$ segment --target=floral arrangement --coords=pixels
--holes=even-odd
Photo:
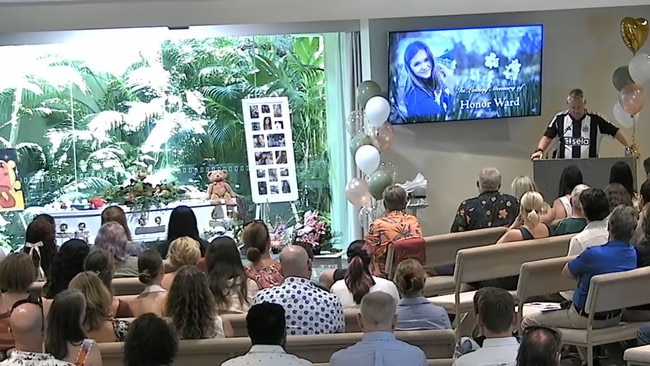
[[[148,177],[146,173],[140,173],[136,178],[132,178],[129,182],[123,185],[109,188],[105,193],[103,198],[108,202],[113,204],[124,205],[136,211],[143,212],[147,211],[152,207],[161,207],[177,200],[182,197],[183,193],[176,184],[164,182],[154,185],[144,180]]]
[[[336,236],[331,229],[331,218],[320,214],[318,211],[310,210],[303,214],[302,222],[297,223],[295,226],[295,241],[299,241],[305,243],[310,244],[314,250],[314,254],[318,254],[322,251],[332,251]]]

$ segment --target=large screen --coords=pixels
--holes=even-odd
[[[543,25],[526,25],[463,29],[426,30],[403,32],[390,32],[389,37],[389,98],[391,105],[390,123],[397,124],[486,119],[509,117],[536,116],[541,113],[541,74],[543,35]]]

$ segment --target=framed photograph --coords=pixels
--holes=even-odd
[[[244,113],[245,134],[252,195],[253,202],[257,204],[295,201],[299,198],[291,126],[291,114],[287,97],[274,97],[272,98],[255,98],[242,100],[242,109],[250,113]]]

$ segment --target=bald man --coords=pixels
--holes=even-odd
[[[402,365],[427,366],[427,360],[423,351],[419,348],[396,339],[393,333],[397,324],[396,305],[395,299],[390,295],[380,291],[369,293],[363,297],[358,318],[359,323],[364,334],[363,339],[352,346],[334,353],[329,361],[331,366],[383,366]]]
[[[43,353],[43,337],[44,319],[42,307],[36,304],[28,302],[24,302],[15,307],[12,311],[10,318],[10,329],[15,341],[15,350],[11,352],[9,358],[0,363],[1,366],[11,366],[15,365],[28,366],[74,366],[74,364],[62,361],[56,360],[51,354]]]
[[[287,334],[294,335],[329,334],[345,331],[345,324],[341,302],[336,296],[318,287],[311,282],[312,264],[305,249],[297,245],[289,245],[283,249],[280,255],[280,262],[284,279],[281,285],[261,290],[256,294],[253,303],[258,304],[267,302],[281,305],[285,311]]]

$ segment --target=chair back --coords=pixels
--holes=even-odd
[[[599,275],[592,277],[590,283],[585,309],[586,308],[591,316],[596,313],[622,309],[630,307],[642,305],[650,303],[650,291],[647,291],[647,287],[650,282],[650,267],[644,267],[628,271]]]
[[[576,280],[566,278],[562,273],[563,267],[571,260],[576,257],[572,256],[570,257],[559,257],[523,263],[521,266],[519,280],[517,290],[517,296],[520,307],[528,298],[553,294],[561,291],[572,290],[576,288]]]
[[[507,227],[497,227],[461,232],[425,237],[426,255],[426,268],[430,269],[437,266],[455,264],[456,255],[459,250],[481,246],[495,244],[500,237],[507,231]]]
[[[421,237],[414,237],[410,238],[407,238],[395,241],[388,247],[386,262],[386,271],[389,279],[392,279],[395,269],[400,262],[406,259],[414,259],[419,262],[424,266],[426,265],[426,254],[425,239]]]
[[[137,277],[131,277],[127,278],[116,278],[112,280],[113,294],[114,296],[129,295],[137,295],[141,293],[144,289],[147,286],[140,282]]]

